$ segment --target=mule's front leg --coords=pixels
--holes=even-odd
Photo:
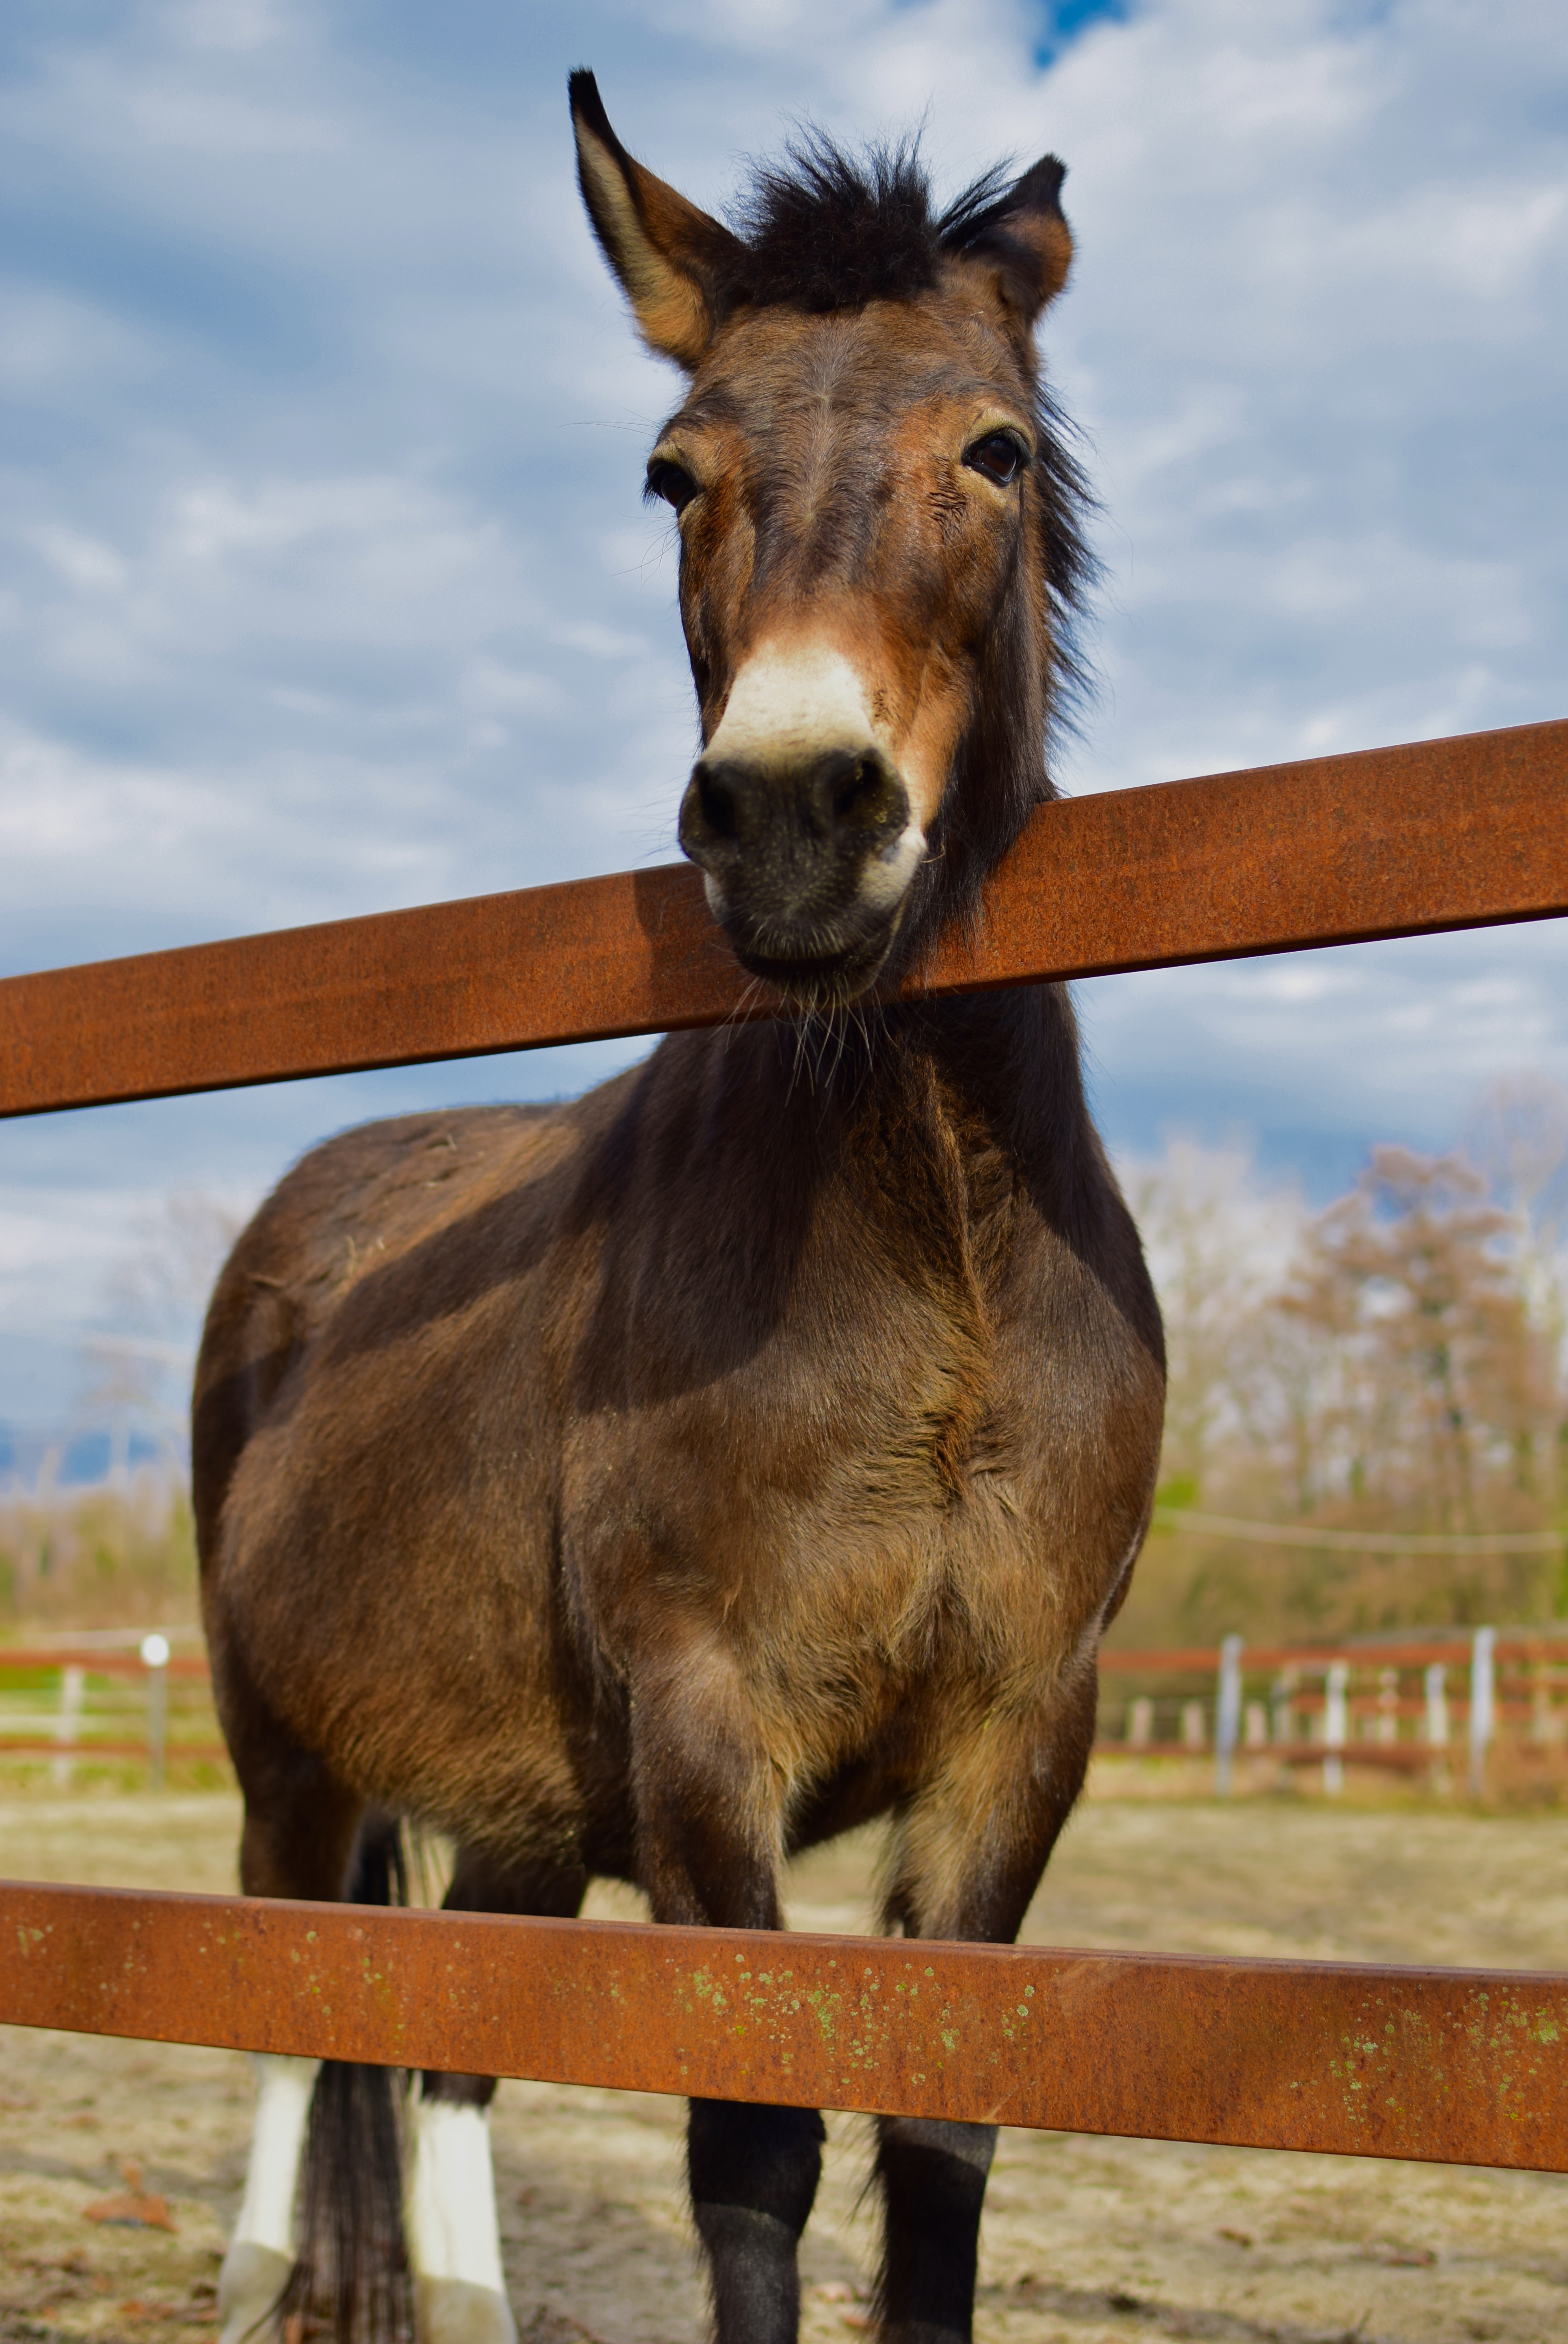
[[[981,2213],[998,2130],[993,2126],[921,2118],[881,2118],[879,2124],[877,2170],[885,2202],[884,2266],[879,2291],[884,2336],[904,2344],[966,2344],[971,2335]]]
[[[902,1819],[885,1919],[910,1936],[1010,1943],[1016,1936],[1053,1844],[1080,1790],[1093,1738],[1097,1690],[1093,1659],[1066,1684],[1053,1688],[1047,1702],[1007,1715],[989,1713],[973,1734],[948,1751],[940,1772]],[[877,2171],[885,2206],[884,2258],[879,2287],[883,2344],[970,2344],[982,2205],[997,2136],[994,2126],[905,2117],[880,2119]]]
[[[717,2344],[794,2344],[799,2320],[798,2242],[811,2211],[820,2174],[824,2125],[816,2111],[695,2100],[689,2106],[688,2159],[694,2219],[709,2262]]]
[[[657,1923],[774,1929],[780,1926],[777,1883],[781,1854],[778,1778],[763,1748],[737,1672],[709,1646],[693,1654],[658,1688],[641,1687],[633,1708],[640,1869]],[[816,2111],[693,2099],[688,2117],[688,2167],[694,2221],[708,2260],[717,2344],[794,2344],[799,2322],[798,2242],[811,2210],[820,2174],[824,2127]]]

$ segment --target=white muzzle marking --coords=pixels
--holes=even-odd
[[[878,746],[864,686],[856,672],[842,655],[821,644],[804,643],[784,650],[765,646],[743,663],[733,679],[724,712],[705,753],[711,756],[740,758],[764,766],[794,764],[802,756],[840,748],[851,750]]]

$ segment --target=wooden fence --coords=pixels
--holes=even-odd
[[[0,2020],[18,2024],[661,2091],[1166,2137],[1568,2170],[1568,1975],[1106,1955],[539,1921],[10,1884],[0,1888]],[[674,867],[10,979],[0,985],[0,1114],[11,1115],[764,1015],[703,911],[697,874]],[[1568,909],[1568,722],[1107,794],[1041,809],[992,884],[980,932],[944,945],[904,990],[938,993],[1563,914]]]

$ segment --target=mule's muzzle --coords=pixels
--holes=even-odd
[[[897,771],[880,749],[868,745],[815,750],[787,764],[711,753],[698,761],[682,803],[678,833],[681,848],[704,873],[710,904],[744,966],[798,998],[847,1000],[872,982],[892,943],[915,862],[909,798]]]

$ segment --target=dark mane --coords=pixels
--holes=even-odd
[[[1009,182],[1005,166],[995,167],[977,179],[941,213],[934,213],[928,177],[913,144],[869,147],[862,158],[851,156],[822,134],[814,132],[790,147],[785,165],[761,165],[732,217],[740,249],[730,248],[717,293],[724,314],[739,307],[789,307],[818,314],[880,299],[906,300],[935,286],[942,261],[969,248],[990,226]]]

